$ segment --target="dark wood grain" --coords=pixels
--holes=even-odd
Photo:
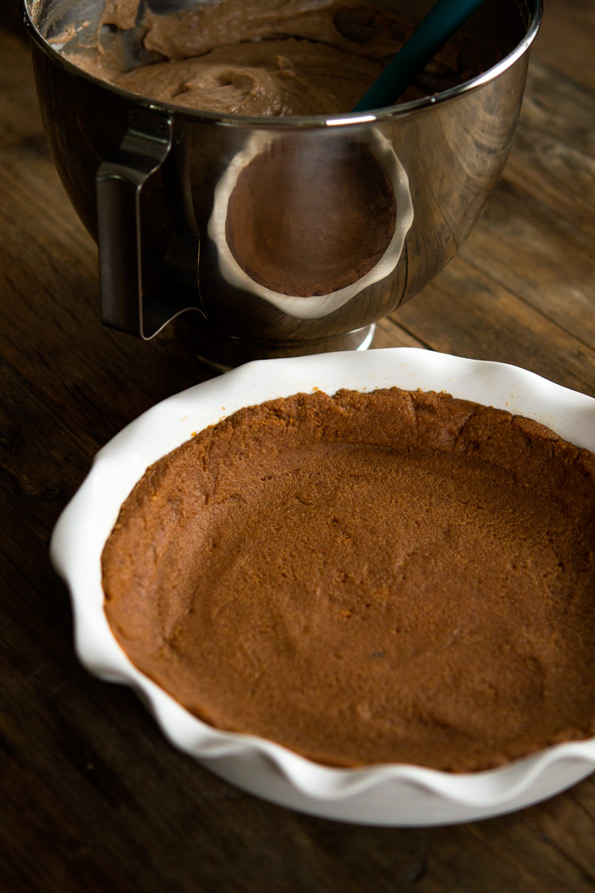
[[[74,652],[68,595],[49,564],[48,542],[56,517],[82,480],[97,449],[127,422],[157,401],[207,376],[169,333],[147,345],[101,328],[98,319],[97,249],[74,214],[58,180],[43,135],[30,66],[28,46],[14,0],[3,0],[0,13],[0,480],[2,506],[0,542],[1,779],[0,888],[9,891],[317,891],[459,891],[465,893],[588,891],[595,889],[595,780],[591,778],[556,798],[516,814],[468,825],[426,829],[384,829],[345,825],[293,813],[236,790],[170,747],[136,697],[126,689],[101,683],[81,669]],[[519,131],[505,174],[480,223],[457,257],[421,294],[379,326],[374,346],[423,346],[456,354],[514,363],[595,396],[595,13],[592,0],[548,0],[543,29],[535,46]]]

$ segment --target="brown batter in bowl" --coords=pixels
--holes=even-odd
[[[216,0],[197,3],[170,13],[157,14],[137,0],[107,0],[97,31],[97,46],[72,49],[68,46],[69,34],[58,34],[55,39],[67,58],[90,73],[141,96],[195,109],[255,116],[325,115],[351,111],[410,35],[416,23],[407,17],[416,11],[408,9],[406,18],[385,5],[367,0]],[[488,32],[480,36],[466,26],[448,41],[402,98],[405,102],[448,89],[474,78],[501,60],[514,45],[515,35],[510,33],[510,48]],[[136,55],[145,61],[129,66],[130,36],[137,44]],[[113,46],[114,33],[122,36],[123,43]]]
[[[136,665],[195,714],[218,728],[261,735],[332,766],[404,761],[457,772],[493,767],[563,740],[595,734],[595,600],[595,454],[576,448],[536,422],[441,394],[392,390],[301,395],[242,410],[199,434],[150,468],[125,503],[102,556],[106,614],[116,637]]]

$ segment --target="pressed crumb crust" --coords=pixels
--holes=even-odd
[[[442,394],[392,390],[303,394],[244,409],[193,438],[148,469],[123,506],[102,558],[105,610],[115,636],[135,664],[195,714],[218,728],[262,735],[327,765],[350,765],[405,761],[449,771],[473,771],[496,766],[556,742],[595,735],[595,455],[568,443],[533,421]]]

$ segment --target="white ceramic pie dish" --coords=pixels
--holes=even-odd
[[[527,371],[503,364],[464,359],[417,349],[402,348],[253,362],[167,399],[130,424],[98,453],[89,475],[62,514],[52,536],[51,553],[54,565],[69,587],[73,604],[76,652],[87,669],[104,680],[128,684],[138,692],[169,740],[215,773],[250,792],[290,808],[338,820],[379,825],[412,826],[447,824],[484,818],[519,809],[565,790],[595,770],[595,739],[557,745],[497,769],[467,774],[453,774],[407,765],[394,764],[353,769],[331,768],[316,764],[272,742],[251,736],[218,731],[192,715],[132,665],[112,635],[103,610],[100,565],[101,552],[124,500],[148,466],[199,431],[244,406],[317,388],[332,394],[341,387],[366,390],[395,385],[407,389],[436,390],[520,414],[544,423],[575,444],[595,451],[595,399],[564,388]]]

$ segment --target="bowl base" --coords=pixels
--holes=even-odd
[[[293,341],[262,341],[223,335],[203,324],[193,325],[182,319],[179,324],[179,335],[201,363],[215,370],[222,372],[254,360],[302,356],[349,350],[367,350],[371,345],[376,328],[374,324],[346,333],[317,339]]]

